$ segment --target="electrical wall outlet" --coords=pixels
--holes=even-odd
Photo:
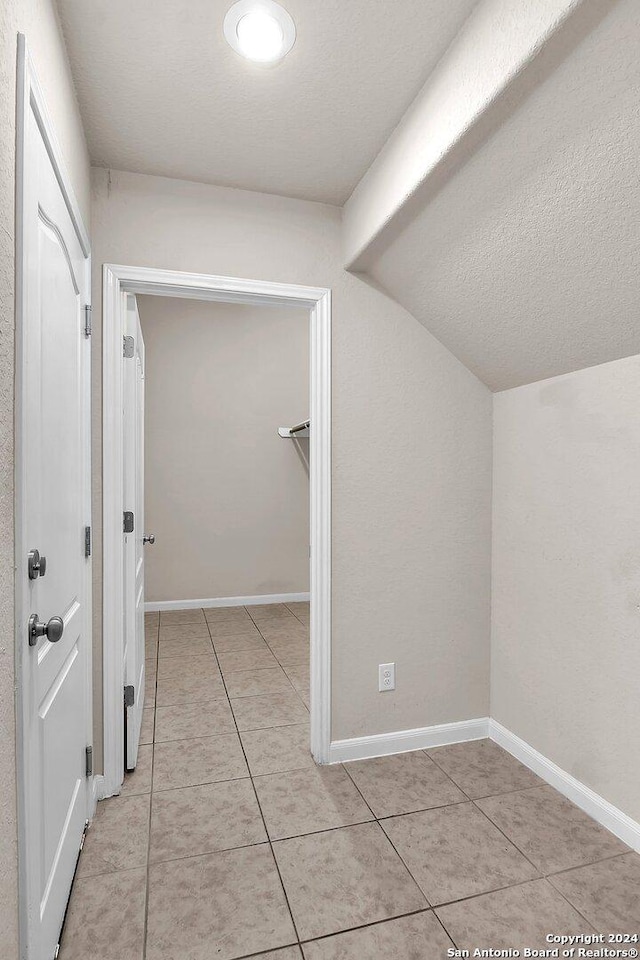
[[[389,691],[395,689],[395,663],[379,664],[379,692]]]

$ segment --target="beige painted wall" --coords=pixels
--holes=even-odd
[[[639,615],[640,599],[640,357],[624,359],[495,395],[492,686],[492,717],[634,819],[640,820],[640,699],[637,694],[640,671]]]
[[[490,539],[492,403],[490,392],[411,316],[382,293],[343,270],[340,249],[340,210],[325,205],[160,178],[94,169],[93,188],[93,226],[96,304],[100,297],[100,266],[105,261],[332,287],[333,294],[333,541],[333,737],[340,738],[405,729],[487,715],[489,695]],[[377,693],[377,665],[397,661],[397,690],[392,693]],[[100,410],[99,375],[95,379],[95,410]]]
[[[156,534],[156,543],[145,550],[145,600],[153,601],[246,596],[309,591],[309,516],[308,439],[297,443],[279,438],[276,427],[304,420],[309,410],[309,314],[305,309],[202,302],[162,297],[138,296],[138,305],[145,343],[145,529]]]
[[[17,32],[25,33],[37,72],[82,211],[89,223],[89,161],[63,43],[53,4],[46,0],[4,0],[0,5],[0,929],[2,933],[2,956],[10,960],[18,955],[14,678],[14,531],[13,492],[14,354],[15,232],[15,137]]]

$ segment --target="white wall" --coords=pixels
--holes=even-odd
[[[306,309],[205,302],[162,297],[138,296],[138,305],[145,344],[145,529],[156,534],[156,543],[145,552],[145,600],[152,601],[230,597],[307,592],[309,588],[309,511],[308,438],[296,442],[279,438],[276,427],[303,421],[309,412],[309,313]]]
[[[491,395],[486,388],[402,308],[343,269],[340,248],[340,211],[331,206],[153,177],[95,169],[93,185],[95,300],[100,299],[100,266],[105,261],[332,287],[333,295],[333,681],[333,737],[339,739],[487,715],[489,668],[491,435]],[[397,660],[397,691],[381,695],[377,691],[377,664]],[[96,375],[95,411],[100,411],[99,379]]]
[[[2,956],[10,960],[18,956],[16,787],[15,770],[14,655],[14,514],[13,510],[14,430],[14,341],[15,149],[16,81],[17,32],[25,33],[35,66],[79,203],[89,225],[89,161],[63,42],[53,4],[47,0],[4,0],[0,5],[0,842],[0,929],[2,933]]]
[[[501,391],[640,353],[637,308],[640,292],[636,237],[640,211],[637,158],[640,135],[638,37],[640,33],[640,6],[636,0],[596,0],[581,4],[484,118],[492,124],[475,124],[475,134],[428,179],[415,204],[406,204],[393,229],[383,230],[383,240],[367,258],[367,272],[491,389]],[[471,53],[480,63],[490,47]],[[419,128],[430,147],[429,125]],[[436,104],[429,122],[436,123]],[[373,193],[370,208],[377,209]],[[478,14],[488,5],[479,3]]]
[[[430,177],[447,165],[460,162],[455,152],[465,138],[499,102],[506,89],[526,68],[551,36],[582,0],[480,0],[439,62],[345,205],[344,228],[345,261],[354,268],[365,269],[368,249],[391,224],[405,205],[410,208],[414,196]],[[404,211],[404,218],[411,217],[411,211]]]
[[[492,717],[636,820],[640,820],[640,699],[637,692],[640,673],[640,357],[632,357],[497,394],[494,398],[494,433]]]

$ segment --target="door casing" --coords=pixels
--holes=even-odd
[[[274,282],[178,272],[153,268],[105,264],[103,270],[103,670],[104,724],[104,777],[101,796],[118,794],[122,783],[123,757],[123,680],[122,657],[123,585],[122,517],[123,507],[123,460],[124,452],[122,419],[123,361],[122,348],[126,317],[126,295],[131,293],[233,303],[302,306],[310,311],[310,503],[311,683],[311,751],[318,764],[330,761],[331,721],[331,290]]]
[[[27,563],[27,554],[32,545],[25,538],[25,504],[26,451],[24,445],[24,428],[30,384],[25,370],[24,341],[28,319],[25,315],[26,265],[27,250],[25,240],[24,207],[29,174],[29,159],[26,148],[26,132],[31,112],[35,119],[85,260],[86,303],[90,306],[91,276],[90,242],[27,46],[24,35],[19,34],[17,60],[16,199],[16,360],[15,407],[15,608],[16,732],[20,954],[21,960],[35,960],[34,943],[34,918],[30,913],[30,876],[36,866],[32,858],[37,854],[27,842],[29,825],[34,815],[36,799],[30,789],[27,759],[29,729],[28,702],[25,688],[26,672],[23,668],[23,658],[29,649],[27,643],[27,622],[30,614]],[[81,350],[83,419],[82,436],[83,491],[84,516],[91,518],[91,367],[89,350]],[[86,743],[91,745],[92,667],[91,560],[83,566],[84,631],[87,639],[86,672]],[[87,794],[86,820],[93,816],[97,797],[96,783],[93,778]]]

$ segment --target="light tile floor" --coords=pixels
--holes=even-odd
[[[121,796],[101,803],[80,860],[62,940],[61,960],[230,960],[258,955],[267,960],[437,960],[449,949],[547,947],[546,934],[640,933],[640,857],[488,740],[323,768],[316,767],[309,753],[308,603],[259,607],[176,611],[147,615],[147,703],[137,771],[127,776]]]

